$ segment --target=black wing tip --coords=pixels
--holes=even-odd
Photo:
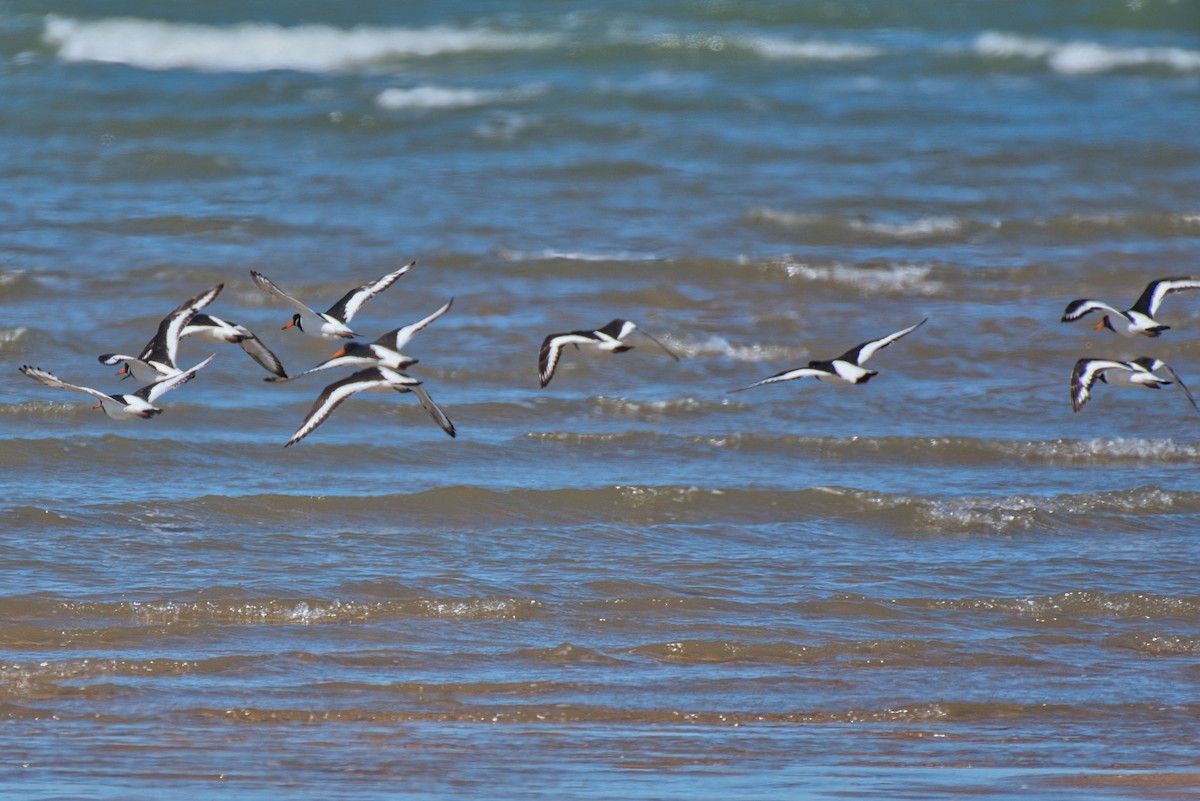
[[[1091,299],[1083,298],[1070,301],[1065,308],[1061,320],[1063,322],[1069,322],[1079,318],[1082,315],[1077,311],[1086,304],[1091,302]]]

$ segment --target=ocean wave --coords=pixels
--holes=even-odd
[[[898,606],[974,612],[984,612],[1040,619],[1074,618],[1085,619],[1120,617],[1142,619],[1176,619],[1189,622],[1200,619],[1200,597],[1182,597],[1136,592],[1121,592],[1111,593],[1089,590],[1074,590],[1053,595],[1004,598],[918,599],[898,599],[890,602]]]
[[[994,441],[990,446],[1003,455],[1012,455],[1026,461],[1056,463],[1111,464],[1146,461],[1168,463],[1181,463],[1192,462],[1200,458],[1200,445],[1168,439],[1120,438],[1101,437],[1083,440],[1021,441]]]
[[[11,356],[23,351],[30,335],[31,329],[23,324],[9,327],[0,327],[0,355]]]
[[[395,87],[382,90],[375,98],[376,105],[385,110],[466,108],[521,100],[542,93],[543,88],[533,86],[511,90],[491,90],[427,85],[407,88]]]
[[[847,40],[785,37],[768,34],[657,31],[646,25],[634,30],[616,29],[598,33],[575,30],[569,22],[551,23],[551,30],[518,31],[495,27],[438,24],[420,28],[377,26],[337,27],[325,24],[286,25],[249,21],[222,26],[131,17],[84,19],[52,14],[45,17],[41,39],[65,61],[119,63],[145,69],[193,69],[207,71],[255,72],[270,70],[321,72],[361,69],[394,60],[473,52],[517,52],[565,46],[644,47],[673,51],[738,52],[771,61],[860,62],[887,56],[889,51],[875,44]],[[1200,71],[1200,51],[1180,47],[1119,45],[1088,41],[1062,41],[987,30],[966,44],[968,52],[986,59],[1019,59],[1044,63],[1053,71],[1070,76],[1146,67],[1186,72]]]
[[[1080,239],[1105,239],[1132,234],[1138,234],[1156,237],[1200,237],[1200,213],[1183,212],[1086,214],[1076,212],[1043,219],[1006,223],[1001,226],[1006,233],[1020,233],[1028,231]]]
[[[152,531],[237,530],[248,523],[288,530],[292,522],[303,521],[307,527],[335,526],[339,530],[394,530],[394,509],[405,508],[403,529],[432,527],[468,530],[515,526],[560,527],[590,526],[597,521],[632,526],[680,524],[717,525],[773,525],[783,520],[873,527],[906,535],[939,536],[973,536],[1036,531],[1051,534],[1161,525],[1157,518],[1200,515],[1200,494],[1149,486],[1109,492],[1049,495],[1022,493],[998,496],[978,495],[945,498],[835,486],[818,486],[800,490],[730,489],[697,486],[632,484],[544,490],[444,487],[405,494],[361,496],[258,495],[206,497],[171,501],[95,503],[57,511],[56,526],[121,526]],[[46,511],[28,504],[3,510],[0,520],[25,521]]]
[[[757,37],[737,37],[734,42],[772,60],[802,60],[838,62],[843,61],[861,61],[883,56],[885,51],[874,46],[855,43],[823,40],[802,40],[763,36]]]
[[[519,520],[522,503],[508,486],[517,476],[498,476],[499,486],[433,488],[457,475],[463,464],[512,464],[538,472],[547,459],[607,462],[616,448],[644,458],[687,459],[766,460],[818,459],[837,470],[858,466],[889,470],[904,463],[925,469],[1025,471],[1029,469],[1183,467],[1200,460],[1200,444],[1167,438],[1103,437],[1084,439],[1026,440],[938,436],[828,436],[740,431],[694,434],[668,432],[666,422],[721,420],[752,402],[720,393],[651,399],[600,394],[577,399],[546,399],[535,404],[491,403],[455,407],[459,422],[485,417],[514,429],[509,435],[439,441],[418,404],[364,411],[364,422],[386,414],[387,440],[374,439],[360,432],[339,438],[339,429],[313,445],[333,471],[379,473],[404,465],[429,474],[414,476],[412,488],[445,494],[405,497],[426,515],[437,516],[444,496],[452,519],[469,519],[473,503],[482,511],[506,509]],[[83,401],[0,404],[0,418],[65,429],[62,435],[0,438],[0,466],[15,469],[68,459],[82,471],[98,471],[109,477],[93,489],[93,501],[114,500],[139,483],[136,468],[113,461],[113,455],[132,450],[166,470],[185,470],[202,478],[209,470],[196,463],[220,464],[234,451],[273,463],[296,421],[280,421],[272,408],[240,413],[251,430],[214,434],[226,412],[205,414],[175,405],[156,421],[117,424]],[[532,508],[560,504],[568,519],[620,504],[605,487],[566,487],[567,479],[546,477],[549,487],[526,491]],[[354,518],[370,519],[379,513],[372,496],[334,495],[315,498],[287,495],[263,497],[263,516],[282,520],[344,505]],[[189,499],[185,485],[153,493],[153,500],[192,504],[176,510],[183,524],[197,526],[226,519],[222,509],[200,497]],[[16,527],[47,525],[36,494],[23,496],[26,504],[0,507],[0,522]],[[957,499],[940,502],[915,499],[895,503],[932,516],[968,513],[955,506]],[[824,498],[784,494],[747,497],[746,505],[806,503]],[[104,507],[78,509],[69,503],[52,507],[78,524]],[[140,506],[113,510],[118,517],[140,528],[149,525]],[[579,430],[562,427],[562,420],[581,416],[613,424]],[[242,509],[234,499],[225,526],[255,513],[253,501]],[[1025,512],[1031,524],[1045,504],[1043,496],[1029,494]],[[992,510],[1007,501],[979,497],[971,503]],[[204,480],[210,490],[225,485],[225,476],[214,474]],[[704,489],[732,492],[742,489],[718,484]],[[229,492],[244,492],[252,488],[229,483]],[[416,441],[423,444],[416,454],[404,449]],[[736,518],[741,505],[733,502],[728,511]]]
[[[210,71],[252,72],[274,70],[325,72],[358,68],[402,58],[422,58],[454,53],[533,50],[555,45],[561,38],[553,34],[523,33],[442,25],[421,28],[355,27],[347,30],[318,24],[288,27],[270,23],[244,23],[223,27],[132,18],[84,20],[52,15],[46,17],[43,38],[63,60],[120,63],[145,69],[192,69]]]
[[[1119,46],[1083,41],[1058,41],[993,31],[988,31],[977,36],[971,46],[973,52],[988,58],[1024,59],[1045,62],[1053,71],[1067,75],[1085,75],[1137,67],[1156,67],[1184,71],[1200,71],[1200,51],[1164,46]]]
[[[703,338],[690,338],[672,337],[669,343],[671,348],[680,355],[689,358],[721,356],[737,362],[758,363],[783,360],[796,357],[798,351],[795,347],[757,343],[737,344],[731,342],[723,336],[713,334]]]
[[[570,724],[675,725],[727,727],[760,724],[820,725],[827,724],[887,724],[982,723],[1000,721],[1010,727],[1025,722],[1072,720],[1124,722],[1142,717],[1159,721],[1163,714],[1163,704],[1093,704],[1081,705],[987,701],[920,701],[888,707],[863,707],[782,711],[729,709],[631,708],[597,704],[527,701],[515,704],[510,698],[507,703],[438,704],[408,709],[353,706],[348,708],[282,708],[242,706],[196,707],[181,710],[177,713],[246,724],[334,723],[339,724],[365,722],[396,724],[412,722],[468,722],[549,726]],[[1190,721],[1196,710],[1186,707],[1173,710],[1180,719]]]
[[[766,35],[733,35],[695,32],[691,33],[660,32],[646,36],[645,40],[660,48],[671,50],[696,50],[718,52],[730,49],[738,49],[756,54],[770,60],[821,61],[833,62],[866,60],[884,55],[884,51],[877,47],[853,42],[813,39],[797,39]],[[617,40],[636,44],[642,41],[642,37],[618,37]]]
[[[14,270],[0,270],[0,287],[6,300],[14,300],[31,295],[39,294],[45,291],[45,285],[40,275],[26,270],[16,269]]]
[[[979,535],[1036,531],[1061,532],[1082,526],[1095,530],[1106,527],[1105,518],[1113,518],[1128,528],[1130,516],[1139,516],[1148,521],[1157,515],[1200,512],[1196,505],[1197,497],[1152,487],[1088,494],[1045,496],[1022,494],[1001,497],[981,496],[941,499],[899,495],[889,496],[873,493],[860,494],[862,500],[878,508],[870,517],[907,533],[935,535]]]
[[[528,251],[501,249],[496,252],[496,256],[506,262],[554,262],[561,261],[591,263],[597,262],[638,263],[659,261],[663,258],[660,254],[634,251],[571,251],[549,248],[535,251]]]
[[[903,243],[940,243],[964,241],[981,232],[998,228],[999,222],[982,222],[964,217],[949,215],[933,215],[904,220],[879,220],[856,216],[810,214],[765,207],[752,207],[744,215],[750,223],[769,225],[776,228],[801,230],[809,241],[815,236],[819,241],[837,242],[846,240]]]
[[[780,272],[789,277],[853,288],[868,294],[908,294],[935,295],[944,291],[944,284],[934,276],[933,265],[901,263],[876,266],[865,266],[841,263],[815,264],[786,257],[769,262],[764,267],[769,271]]]
[[[787,664],[811,664],[835,661],[852,663],[855,656],[871,660],[887,660],[890,665],[902,661],[929,665],[932,648],[929,642],[913,639],[842,642],[823,642],[819,644],[808,644],[792,642],[743,642],[727,640],[686,640],[637,646],[631,650],[634,654],[648,656],[662,661],[689,664],[760,663]]]
[[[1087,240],[1102,240],[1134,233],[1160,237],[1194,237],[1200,235],[1200,212],[1182,211],[1088,214],[1076,212],[1041,218],[1005,218],[985,220],[953,215],[935,215],[903,220],[879,220],[852,216],[807,214],[765,207],[754,207],[744,214],[750,223],[801,233],[806,242],[837,244],[849,243],[888,244],[919,246],[974,242],[997,236],[1043,239],[1048,236]]]
[[[640,418],[649,417],[677,416],[681,414],[691,414],[706,413],[724,405],[691,397],[674,398],[648,401],[637,400],[599,395],[592,398],[591,403],[604,412]],[[675,343],[671,342],[672,348]]]
[[[1112,648],[1122,650],[1131,650],[1140,654],[1156,657],[1173,657],[1177,656],[1192,657],[1200,653],[1200,637],[1192,635],[1138,632],[1110,638],[1105,644]],[[1193,620],[1197,617],[1193,614],[1188,617]]]
[[[77,658],[24,662],[7,662],[0,665],[0,688],[16,689],[14,697],[30,698],[27,691],[31,685],[47,685],[67,681],[78,682],[104,677],[135,677],[178,676],[195,674],[212,675],[240,672],[262,664],[269,658],[256,655],[235,655],[192,659],[184,659],[164,657],[143,659],[139,658]]]
[[[40,641],[57,636],[69,638],[72,642],[103,641],[134,634],[141,627],[150,636],[162,636],[161,627],[234,624],[277,625],[305,625],[351,623],[413,617],[476,620],[526,620],[537,616],[544,605],[538,599],[503,597],[469,598],[408,598],[364,601],[358,600],[283,598],[238,598],[206,600],[154,600],[107,602],[86,602],[39,598],[0,599],[0,608],[11,621],[8,625],[28,628],[23,636],[30,641]],[[93,625],[62,631],[62,620],[85,621]],[[1,639],[6,642],[18,642],[7,633]],[[38,623],[12,619],[25,617],[36,619]],[[56,621],[46,626],[39,624],[46,620]],[[113,624],[95,626],[102,622]]]
[[[804,454],[834,459],[860,459],[865,457],[884,462],[904,461],[914,463],[973,466],[1008,463],[1114,465],[1145,462],[1166,463],[1190,463],[1200,459],[1200,444],[1164,439],[1128,438],[1097,438],[1082,440],[1012,440],[959,437],[818,437],[799,435],[775,435],[739,432],[717,435],[679,435],[657,432],[577,432],[551,431],[530,433],[526,437],[539,441],[581,446],[623,444],[669,449],[692,447],[699,449],[744,452],[756,454]],[[600,397],[594,401],[604,407],[632,414],[668,412],[675,408],[670,401],[639,403]],[[678,407],[683,413],[723,403],[680,398]]]

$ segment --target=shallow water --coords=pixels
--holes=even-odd
[[[1192,273],[1200,249],[1199,24],[1187,2],[753,4],[652,2],[579,9],[537,4],[217,4],[201,9],[112,0],[97,4],[8,2],[0,7],[1,143],[0,417],[0,688],[6,791],[20,798],[843,798],[848,797],[1179,798],[1198,789],[1198,415],[1175,386],[1152,392],[1099,385],[1081,413],[1071,411],[1067,380],[1077,358],[1158,356],[1200,390],[1200,297],[1181,291],[1162,304],[1163,337],[1134,341],[1058,319],[1069,299],[1094,296],[1125,308],[1151,278]],[[250,327],[296,374],[338,347],[280,329],[293,312],[250,282],[253,268],[318,307],[414,258],[418,265],[352,320],[366,338],[455,304],[405,349],[421,361],[412,370],[458,427],[449,439],[410,395],[356,395],[297,446],[282,448],[334,371],[279,385],[236,347],[182,343],[181,364],[217,357],[150,421],[112,423],[83,396],[36,385],[15,368],[34,363],[73,383],[128,393],[96,355],[138,349],[181,300],[223,282],[210,312]],[[599,327],[615,317],[633,319],[682,358],[676,363],[644,337],[622,355],[568,349],[551,384],[538,390],[537,350],[546,333]],[[841,388],[805,380],[728,392],[929,318],[923,327],[873,356],[870,383]]]

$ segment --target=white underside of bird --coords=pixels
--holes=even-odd
[[[864,383],[878,373],[863,366],[875,353],[914,331],[926,322],[927,318],[915,324],[881,338],[861,343],[840,356],[830,360],[812,360],[807,366],[781,372],[749,385],[729,391],[738,392],[764,385],[811,377],[830,384],[850,385]]]
[[[23,374],[49,387],[79,392],[90,396],[97,400],[96,408],[101,408],[110,419],[121,421],[150,418],[163,411],[153,404],[159,397],[189,381],[201,369],[211,362],[213,355],[203,361],[189,369],[147,385],[132,393],[116,395],[109,395],[95,389],[65,382],[43,369],[26,365],[19,368]]]
[[[1073,368],[1070,381],[1070,390],[1072,405],[1075,412],[1079,412],[1089,400],[1095,383],[1100,382],[1116,387],[1141,387],[1149,389],[1157,389],[1174,383],[1179,387],[1193,407],[1200,411],[1200,407],[1186,385],[1169,365],[1155,358],[1144,357],[1131,361],[1085,358],[1078,360]],[[1170,378],[1161,377],[1156,371],[1165,372]]]
[[[389,368],[376,366],[361,371],[328,385],[317,398],[310,410],[285,447],[295,444],[315,430],[342,403],[356,394],[366,391],[387,391],[412,392],[443,430],[451,437],[456,437],[456,429],[448,417],[423,388],[419,380]]]

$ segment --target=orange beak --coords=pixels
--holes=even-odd
[[[130,372],[128,364],[123,364],[120,370],[118,370],[114,375],[122,376],[127,374]]]
[[[90,407],[94,409],[99,409],[103,406],[102,402],[97,402],[94,406]]]
[[[1093,329],[1094,330],[1100,330],[1105,327],[1104,326],[1104,321],[1103,319],[1095,325]]]
[[[330,360],[342,357],[346,355],[344,347],[331,356]]]
[[[285,330],[289,329],[295,325],[295,321],[294,320],[290,321],[286,324],[286,325],[281,328],[281,330]]]

